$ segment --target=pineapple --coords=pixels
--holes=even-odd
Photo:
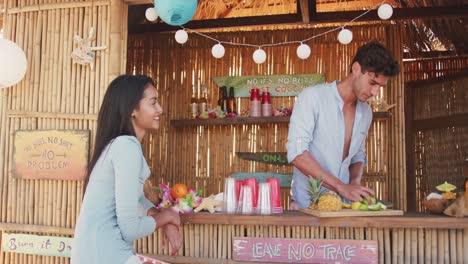
[[[342,205],[340,196],[333,192],[326,192],[320,196],[318,204],[318,210],[323,211],[337,211],[342,209]]]
[[[320,177],[317,178],[319,179],[312,178],[314,177],[309,176],[309,186],[310,202],[311,202],[309,208],[312,209],[317,209],[317,204],[319,200],[321,192],[320,191],[322,183],[322,178]]]

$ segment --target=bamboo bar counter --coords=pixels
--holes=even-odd
[[[283,238],[306,239],[336,239],[359,240],[373,240],[378,241],[378,255],[379,263],[468,263],[468,219],[416,213],[401,216],[381,217],[357,217],[319,218],[296,211],[285,211],[285,213],[266,216],[254,215],[239,215],[201,213],[182,215],[183,229],[183,243],[178,255],[173,257],[159,255],[162,248],[160,244],[156,244],[157,237],[148,239],[145,244],[149,246],[153,241],[155,248],[139,248],[143,254],[152,255],[172,263],[245,263],[232,261],[232,237]],[[143,245],[139,242],[138,247]]]

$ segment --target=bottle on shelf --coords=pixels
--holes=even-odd
[[[220,105],[221,110],[224,111],[223,106],[224,96],[224,92],[223,92],[225,88],[225,86],[222,86],[219,91],[219,98],[217,104],[219,107]]]
[[[225,113],[229,113],[230,112],[228,100],[227,91],[227,87],[224,87],[223,92],[223,96],[222,109]]]
[[[198,101],[195,90],[193,90],[192,97],[190,101],[190,113],[192,118],[196,118],[196,117],[198,114]]]
[[[271,97],[269,92],[263,92],[262,95],[261,106],[262,112],[262,116],[267,117],[272,116],[272,110]]]
[[[236,100],[234,96],[234,87],[230,87],[228,100],[228,104],[230,112],[231,113],[236,113],[237,115],[236,108],[237,110]]]
[[[208,103],[207,98],[207,89],[206,85],[202,85],[202,95],[198,102],[199,112],[201,114],[208,111],[207,107]]]

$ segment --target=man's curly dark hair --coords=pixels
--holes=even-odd
[[[392,55],[383,45],[376,41],[372,41],[358,48],[358,50],[352,62],[352,64],[357,61],[361,67],[362,73],[369,72],[373,72],[377,75],[382,74],[387,77],[393,77],[399,73],[400,69],[398,62],[394,59]]]

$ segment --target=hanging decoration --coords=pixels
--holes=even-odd
[[[94,70],[94,59],[95,55],[93,51],[103,50],[107,48],[106,46],[102,46],[92,47],[92,41],[94,40],[93,36],[94,34],[94,30],[92,26],[89,31],[88,38],[84,39],[77,35],[74,37],[74,41],[78,46],[72,52],[71,57],[74,63],[79,64],[85,66],[89,64],[92,71]]]
[[[183,44],[187,42],[188,38],[188,34],[185,30],[181,29],[176,32],[175,37],[176,42],[180,43],[178,44]]]
[[[217,58],[218,59],[223,57],[225,53],[225,49],[224,46],[220,43],[216,44],[212,47],[212,53],[213,57]]]
[[[393,9],[391,5],[387,4],[382,4],[378,9],[378,15],[382,20],[386,20],[390,18],[391,17],[393,13]]]
[[[145,12],[145,16],[147,20],[153,22],[157,20],[158,16],[158,15],[155,8],[154,7],[150,7],[148,8],[147,8]]]
[[[266,58],[267,56],[265,51],[259,47],[253,54],[253,61],[254,59],[255,63],[260,64],[264,63],[266,60]]]
[[[383,20],[389,19],[393,13],[393,9],[391,5],[384,3],[388,0],[384,0],[372,8],[364,12],[343,25],[310,37],[303,40],[283,42],[259,45],[226,41],[222,41],[200,32],[180,26],[182,29],[177,31],[175,35],[176,41],[181,44],[187,43],[188,37],[187,31],[212,40],[217,43],[212,48],[211,52],[214,58],[222,58],[225,54],[225,49],[223,44],[256,48],[252,56],[253,60],[258,64],[261,64],[265,62],[267,56],[264,48],[284,45],[297,44],[299,45],[296,50],[296,55],[301,59],[308,59],[311,54],[311,47],[304,43],[308,41],[339,30],[338,37],[338,41],[344,45],[351,43],[353,39],[353,34],[351,30],[346,28],[344,28],[378,7],[378,16]],[[166,15],[174,11],[169,11],[168,6],[174,6],[174,10],[176,5],[177,7],[180,2],[184,2],[187,10],[196,1],[192,0],[186,2],[182,0],[155,0],[156,9],[162,20],[171,25],[181,25],[189,21],[193,15],[193,14],[184,23],[174,24],[168,23],[162,14]],[[196,4],[193,10],[194,13],[196,9]]]
[[[351,42],[353,38],[353,33],[348,29],[343,28],[339,33],[338,36],[338,41],[342,44],[346,45],[350,43],[352,43]]]
[[[305,59],[309,58],[311,54],[311,49],[309,45],[302,43],[297,47],[296,53],[299,58],[304,60]]]
[[[14,85],[21,81],[24,77],[27,69],[27,61],[26,56],[23,50],[15,43],[9,40],[1,38],[0,41],[0,89],[6,88]]]
[[[184,24],[191,20],[195,13],[197,8],[198,2],[197,0],[155,0],[154,4],[156,12],[165,23],[175,26],[179,26]]]

